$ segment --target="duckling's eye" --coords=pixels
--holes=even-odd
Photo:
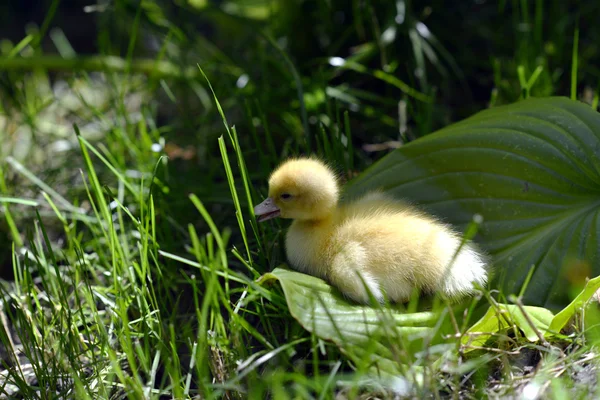
[[[288,200],[292,198],[292,195],[288,193],[284,193],[280,195],[280,198],[283,200]]]

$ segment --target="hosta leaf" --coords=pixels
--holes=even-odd
[[[462,229],[471,221],[474,214],[482,215],[484,220],[476,240],[493,256],[497,284],[505,295],[518,294],[531,265],[536,267],[523,299],[528,304],[558,308],[565,303],[566,283],[588,275],[597,276],[600,272],[599,238],[600,176],[600,115],[584,104],[563,98],[526,99],[511,105],[493,108],[413,142],[389,154],[347,185],[344,198],[351,199],[372,189],[380,189],[394,196],[414,201],[427,210]]]
[[[307,330],[313,332],[319,337],[333,342],[354,360],[369,360],[376,369],[391,373],[397,373],[405,360],[406,349],[410,349],[409,355],[423,349],[425,339],[428,345],[433,341],[439,341],[441,333],[449,330],[449,321],[445,309],[438,312],[426,312],[406,313],[400,306],[392,308],[378,308],[353,304],[342,297],[338,291],[321,279],[305,274],[281,268],[276,269],[262,276],[261,284],[275,279],[281,284],[291,315]]]

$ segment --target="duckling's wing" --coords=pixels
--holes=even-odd
[[[394,214],[398,212],[403,212],[410,211],[411,213],[418,214],[417,210],[407,203],[393,198],[379,191],[368,192],[365,196],[343,206],[341,210],[344,217],[359,217],[379,214]]]

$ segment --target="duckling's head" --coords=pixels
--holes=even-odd
[[[280,165],[271,175],[269,179],[269,197],[253,209],[260,222],[273,218],[278,217],[300,220],[320,220],[330,216],[338,204],[339,190],[336,176],[332,170],[321,161],[311,158],[290,159]]]

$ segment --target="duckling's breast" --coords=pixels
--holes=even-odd
[[[286,252],[288,260],[292,267],[298,271],[306,273],[325,279],[328,267],[331,262],[329,249],[330,245],[333,228],[331,224],[327,221],[312,222],[294,221],[287,232],[286,239]]]

